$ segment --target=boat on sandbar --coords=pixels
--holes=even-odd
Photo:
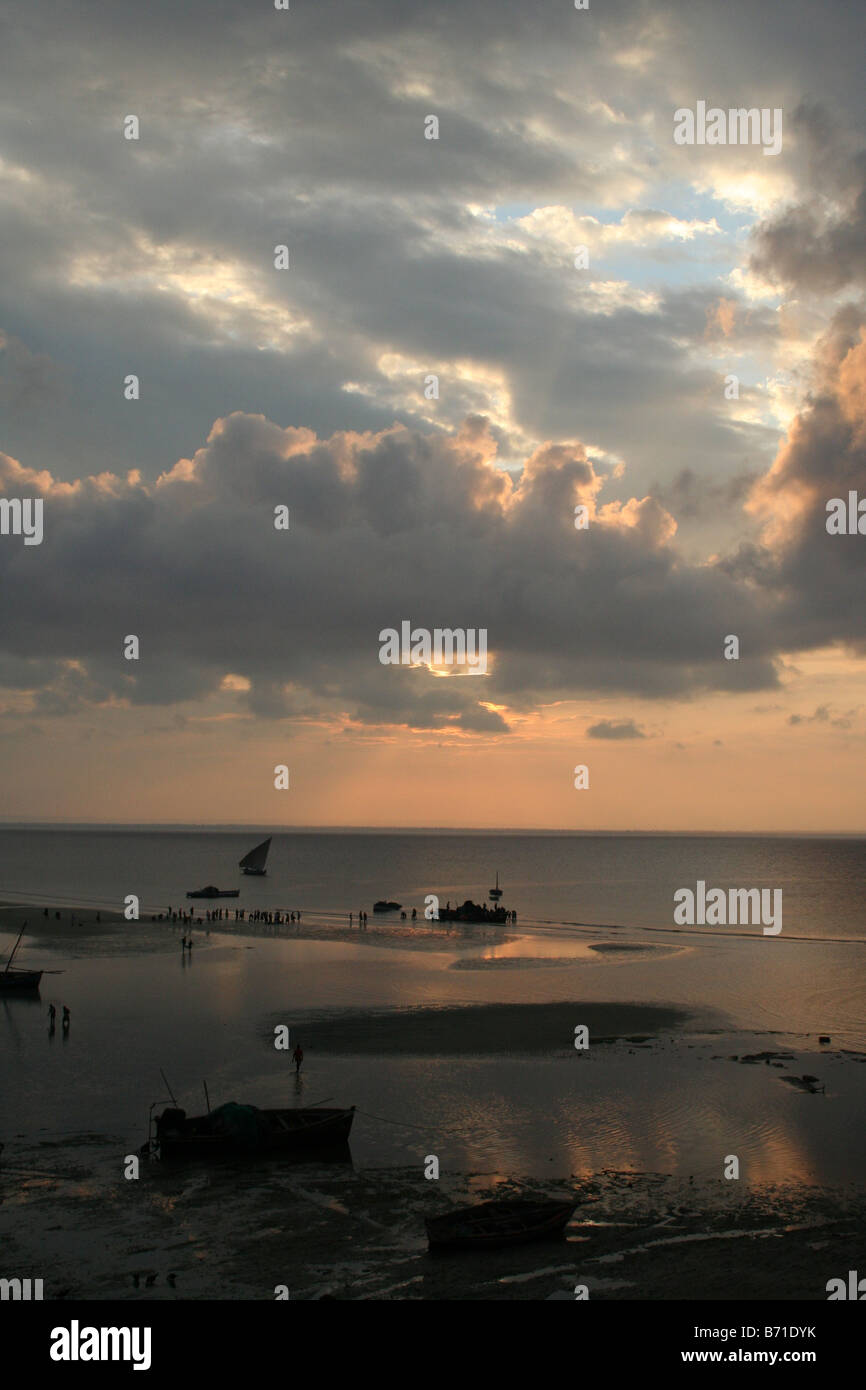
[[[575,1209],[576,1201],[519,1198],[487,1202],[455,1208],[441,1215],[425,1219],[430,1250],[489,1249],[527,1243],[560,1235]]]
[[[250,1105],[229,1102],[203,1116],[188,1117],[183,1109],[168,1106],[155,1120],[156,1138],[161,1159],[204,1158],[227,1155],[256,1156],[279,1154],[290,1156],[309,1153],[319,1153],[344,1147],[347,1143],[355,1112],[355,1106],[345,1109],[307,1108],[285,1109],[263,1109]]]
[[[38,992],[43,971],[13,968],[12,963],[27,925],[26,920],[20,931],[5,968],[0,974],[0,993],[31,993]]]

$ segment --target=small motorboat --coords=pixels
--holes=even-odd
[[[238,898],[241,890],[219,890],[215,885],[208,885],[200,890],[186,892],[187,898],[200,899],[229,898]]]
[[[497,870],[496,879],[496,883],[495,887],[490,889],[488,895],[491,900],[497,901],[502,897],[503,891],[499,885],[498,871]]]
[[[399,902],[380,900],[374,903],[373,909],[374,913],[382,913],[390,911],[400,910],[402,906]]]
[[[577,1205],[571,1200],[529,1199],[510,1199],[460,1207],[425,1221],[430,1249],[473,1249],[494,1248],[527,1243],[560,1235]]]
[[[26,920],[22,927],[5,968],[0,974],[0,993],[31,993],[38,992],[43,972],[12,967],[12,962],[17,951],[27,925]]]
[[[156,1120],[156,1139],[162,1159],[211,1157],[229,1154],[251,1155],[317,1153],[344,1147],[347,1143],[356,1107],[345,1109],[308,1108],[288,1109],[264,1109],[230,1102],[203,1116],[188,1117],[182,1108],[167,1107]]]

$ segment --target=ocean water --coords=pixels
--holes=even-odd
[[[504,890],[503,905],[518,911],[520,924],[672,926],[674,891],[703,880],[708,887],[777,888],[783,890],[783,935],[866,940],[863,887],[866,876],[865,839],[660,835],[302,833],[274,834],[266,878],[246,878],[237,869],[237,860],[270,831],[261,832],[0,830],[0,899],[121,909],[126,894],[136,893],[147,911],[185,902],[185,892],[209,884],[242,890],[237,905],[252,909],[297,908],[329,920],[372,906],[377,898],[394,899],[421,912],[428,893],[445,900],[484,900],[498,870]]]

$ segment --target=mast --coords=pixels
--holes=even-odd
[[[27,921],[25,920],[9,958],[4,973],[8,973],[27,925]]]

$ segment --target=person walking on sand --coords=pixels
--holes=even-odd
[[[56,1008],[53,1003],[49,1005],[48,1015],[49,1013],[49,1026],[51,1031],[54,1031],[56,1024]]]
[[[63,1031],[68,1031],[70,1026],[70,1011],[67,1006],[63,1006],[62,1019],[62,1025]]]
[[[294,1050],[293,1057],[296,1067],[296,1075],[299,1074],[304,1056],[300,1043],[298,1043]]]

